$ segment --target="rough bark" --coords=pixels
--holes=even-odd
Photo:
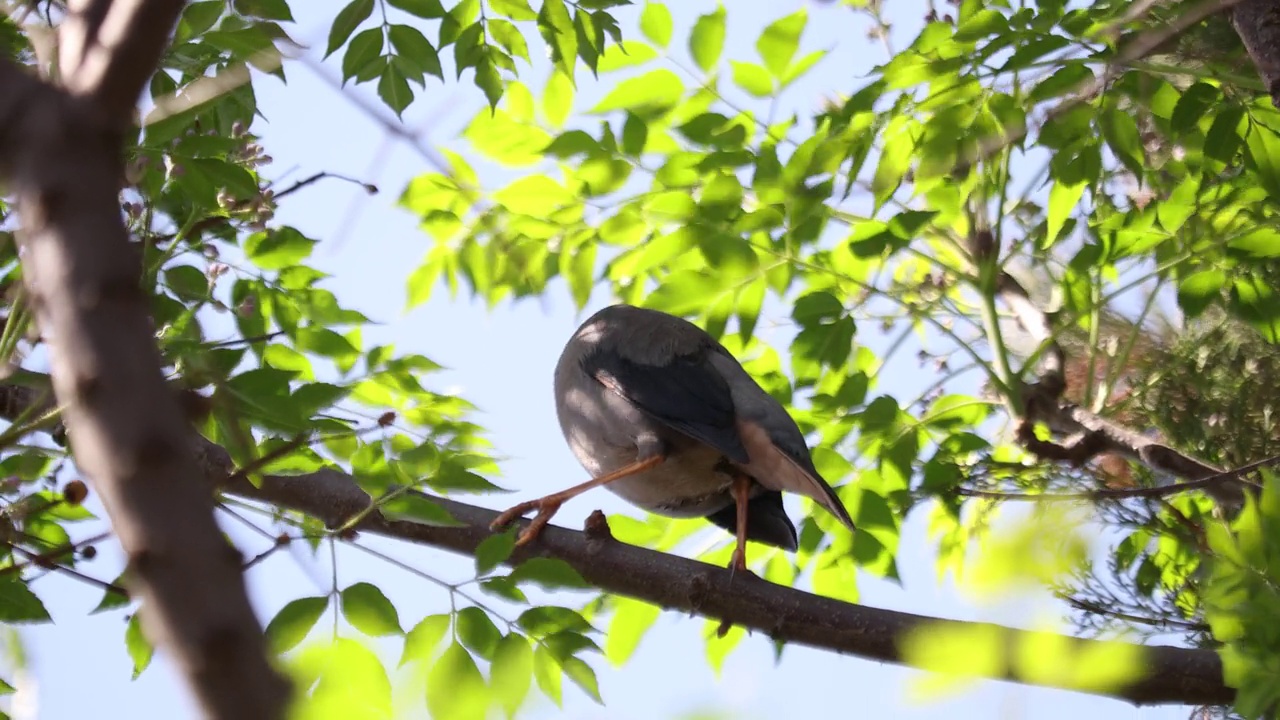
[[[89,0],[72,8],[84,16],[65,33],[76,43],[74,66],[62,70],[66,89],[50,86],[0,58],[0,177],[16,197],[21,223],[18,238],[25,285],[39,328],[49,348],[54,393],[61,407],[77,466],[96,487],[129,560],[129,590],[141,600],[141,615],[147,636],[174,660],[207,718],[273,720],[282,716],[289,696],[288,683],[269,664],[260,625],[249,603],[238,556],[214,522],[211,491],[191,452],[192,432],[164,380],[136,255],[129,252],[118,199],[122,129],[129,123],[138,96],[154,69],[184,3],[179,0]]]
[[[539,555],[561,558],[575,568],[585,580],[603,591],[642,600],[664,608],[730,622],[784,641],[883,662],[906,664],[900,646],[905,636],[940,619],[847,603],[774,584],[749,575],[732,576],[725,568],[621,543],[590,522],[586,533],[549,525],[532,546],[517,551],[507,562],[514,563]],[[1214,651],[1148,645],[1144,659],[1144,677],[1124,688],[1093,692],[1141,705],[1174,703],[1204,705],[1230,704],[1235,692],[1224,684],[1220,660]],[[328,469],[302,476],[266,476],[258,488],[244,480],[233,481],[225,491],[241,497],[303,512],[336,529],[367,508],[370,499],[347,474]],[[471,555],[492,532],[487,528],[498,512],[430,495],[421,494],[450,512],[463,527],[439,527],[386,519],[370,512],[355,529]],[[234,474],[225,450],[201,440],[198,452],[212,484]],[[957,623],[1004,633],[1011,647],[1028,636],[1023,631],[982,623]],[[1050,687],[1065,687],[1051,679],[1021,676],[1009,670],[997,678]],[[1097,641],[1072,639],[1073,651],[1080,651]]]
[[[900,642],[908,634],[940,619],[840,602],[740,574],[732,579],[725,568],[620,543],[595,524],[584,533],[549,525],[536,544],[515,552],[508,562],[516,564],[530,557],[542,555],[563,559],[600,590],[643,600],[663,608],[728,621],[785,641],[878,661],[905,664]],[[367,509],[370,499],[347,474],[329,469],[301,476],[266,476],[259,487],[239,478],[225,450],[203,439],[195,440],[196,454],[206,481],[235,496],[305,513],[336,529]],[[1147,645],[1144,677],[1127,687],[1095,693],[1141,705],[1176,703],[1206,705],[1228,704],[1235,692],[1224,684],[1219,658],[1213,651]],[[487,528],[498,512],[435,496],[418,493],[449,511],[462,527],[439,527],[385,519],[377,513],[369,513],[354,529],[471,555],[491,531]],[[10,418],[43,401],[39,387],[0,385],[0,416]],[[1005,634],[1011,645],[1026,637],[1024,632],[995,625],[976,624]],[[996,678],[1059,688],[1054,682],[1007,673]],[[1095,642],[1072,638],[1077,650]]]
[[[1280,108],[1280,3],[1276,0],[1241,0],[1230,11],[1231,23],[1246,49],[1275,106]]]

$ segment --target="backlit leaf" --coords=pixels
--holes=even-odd
[[[710,72],[718,60],[724,47],[725,38],[726,10],[721,4],[715,11],[700,16],[693,26],[689,41],[689,50],[697,66],[705,72]]]

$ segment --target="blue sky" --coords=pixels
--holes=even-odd
[[[328,285],[344,302],[385,323],[366,332],[366,343],[394,342],[401,352],[421,352],[452,369],[432,381],[435,390],[457,389],[482,409],[478,419],[504,456],[502,484],[516,493],[477,500],[494,507],[582,481],[584,475],[559,435],[550,393],[551,371],[564,341],[581,320],[562,285],[542,299],[487,310],[481,302],[438,294],[424,307],[404,313],[405,280],[430,245],[413,218],[393,205],[408,179],[433,168],[403,143],[387,144],[385,129],[306,67],[293,65],[287,87],[272,79],[257,81],[263,121],[254,126],[275,162],[268,172],[287,181],[325,170],[377,184],[383,192],[373,198],[350,184],[326,180],[290,197],[277,216],[321,241],[315,264],[336,276]],[[739,718],[854,716],[920,718],[1184,718],[1187,708],[1137,710],[1122,703],[1071,693],[988,683],[946,699],[923,704],[909,700],[908,683],[917,673],[908,669],[792,647],[776,667],[768,640],[749,637],[729,659],[718,680],[703,660],[703,621],[669,613],[651,630],[630,663],[620,670],[596,662],[606,706],[600,707],[569,686],[563,711],[541,700],[528,717],[624,720],[682,717],[701,709]],[[161,657],[138,681],[131,681],[120,615],[87,616],[101,594],[72,580],[52,575],[36,585],[57,621],[55,625],[22,630],[33,663],[41,718],[81,718],[90,714],[139,718],[189,718],[193,710],[170,666]],[[806,116],[825,95],[856,89],[861,75],[886,57],[881,43],[866,38],[867,20],[833,5],[791,1],[730,4],[727,57],[750,60],[760,27],[806,4],[812,16],[801,50],[831,49],[817,69],[784,95],[781,110]],[[899,557],[903,586],[860,576],[864,604],[950,618],[1025,624],[1056,607],[1028,599],[997,605],[973,605],[950,584],[938,582],[923,509],[906,519]],[[329,572],[324,555],[314,561],[299,553],[281,553],[248,573],[253,600],[264,622],[292,598],[326,592]],[[407,628],[425,615],[448,610],[448,599],[439,589],[360,552],[343,551],[338,564],[341,585],[366,579],[380,584],[396,604]],[[405,116],[410,128],[427,128],[431,144],[465,150],[457,135],[484,102],[466,77],[461,83],[432,84]],[[467,577],[471,562],[418,546],[376,540],[372,546],[450,580]],[[295,2],[295,38],[311,46],[312,58],[322,53],[329,21],[342,4],[329,0]],[[556,523],[577,528],[590,511],[638,513],[608,492],[596,491],[564,507]],[[908,44],[925,12],[924,2],[888,3],[895,48]],[[714,2],[671,2],[676,19],[675,45],[682,46],[693,18],[714,8]],[[762,336],[785,348],[786,309],[773,304],[760,324]],[[111,578],[122,564],[114,546],[104,545],[99,560],[85,567]],[[577,109],[589,107],[605,88],[583,71]],[[252,554],[266,542],[233,524],[227,530]],[[909,378],[888,376],[879,391],[893,393],[913,387]],[[515,177],[489,168],[481,176],[492,189]],[[618,12],[625,32],[635,37],[635,12]],[[860,340],[875,348],[881,341],[870,329]],[[611,301],[598,292],[587,312]],[[337,77],[337,57],[324,66],[329,77]],[[543,60],[526,77],[542,78]],[[373,95],[371,84],[347,92]]]

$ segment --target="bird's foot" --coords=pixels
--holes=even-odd
[[[730,581],[737,573],[741,573],[747,576],[755,577],[755,573],[748,569],[746,562],[745,551],[738,547],[734,552],[728,567],[730,571]]]
[[[561,506],[561,502],[550,498],[540,498],[534,500],[521,503],[501,513],[490,525],[491,530],[499,530],[508,526],[515,520],[531,510],[537,509],[537,513],[527,527],[519,534],[515,543],[515,547],[520,547],[534,541]]]

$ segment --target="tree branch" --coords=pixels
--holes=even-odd
[[[899,647],[908,634],[942,620],[918,615],[850,604],[767,582],[750,575],[732,576],[728,569],[621,543],[603,532],[584,533],[549,525],[533,547],[519,550],[508,561],[514,564],[538,554],[560,558],[575,568],[586,581],[606,592],[636,598],[668,609],[719,619],[765,633],[775,639],[883,662],[906,663]],[[1166,703],[1226,704],[1235,693],[1223,683],[1221,663],[1213,651],[1153,646],[1146,648],[1144,677],[1126,688],[1102,694],[1141,705]],[[301,477],[266,476],[259,488],[241,480],[227,489],[231,494],[311,514],[333,529],[367,508],[370,500],[348,475],[332,470],[324,470]],[[388,519],[371,512],[356,526],[360,530],[471,555],[481,542],[492,534],[488,527],[498,512],[430,495],[420,494],[449,511],[464,527],[438,527]],[[224,450],[204,442],[202,452],[212,483],[234,472]],[[1003,633],[1011,646],[1029,635],[1023,631],[982,623],[961,623]],[[1012,670],[995,678],[1065,688],[1052,680],[1020,676]],[[1072,639],[1078,651],[1098,641]]]
[[[1239,477],[1253,467],[1227,472],[1206,463],[1143,434],[1106,419],[1086,409],[1062,399],[1066,389],[1065,352],[1055,337],[1047,314],[1036,305],[1020,282],[1007,272],[1002,272],[998,287],[999,297],[1013,312],[1019,324],[1044,349],[1045,361],[1037,381],[1023,388],[1024,415],[1018,430],[1018,439],[1027,450],[1043,458],[1080,465],[1101,455],[1111,453],[1137,461],[1152,469],[1193,483],[1227,508],[1238,508],[1244,499]],[[1053,434],[1072,439],[1066,444],[1038,439],[1033,431],[1035,422],[1043,422]],[[1175,489],[1152,492],[1153,497],[1194,489],[1185,483],[1171,486]]]
[[[23,277],[39,327],[48,342],[54,390],[71,440],[77,465],[94,483],[128,558],[129,591],[142,600],[142,624],[152,642],[170,654],[207,717],[241,720],[274,720],[282,716],[289,698],[289,684],[269,664],[261,628],[249,603],[238,556],[223,537],[213,517],[213,498],[190,451],[193,434],[165,382],[136,256],[130,252],[118,202],[122,132],[142,85],[153,69],[182,3],[177,0],[127,0],[103,5],[95,0],[89,14],[102,18],[70,83],[75,95],[44,84],[7,60],[0,59],[0,177],[11,184],[23,222],[18,238]]]
[[[959,495],[1001,500],[1028,501],[1118,500],[1139,498],[1150,499],[1160,498],[1195,489],[1207,489],[1218,483],[1240,480],[1249,473],[1262,468],[1280,464],[1280,456],[1273,456],[1226,472],[1222,472],[1197,480],[1156,487],[1126,488],[1108,488],[1072,493],[1019,493],[987,490],[979,488],[959,487],[954,492]]]
[[[906,664],[900,648],[903,637],[930,624],[949,621],[907,613],[850,604],[740,575],[735,579],[721,567],[620,543],[608,534],[607,524],[596,522],[589,518],[586,534],[550,525],[532,547],[518,549],[507,562],[512,565],[539,554],[563,559],[576,569],[584,579],[604,592],[636,598],[667,609],[731,622],[784,641],[877,661]],[[264,476],[258,488],[242,477],[224,449],[202,438],[195,439],[195,455],[208,484],[232,495],[312,515],[331,529],[345,527],[351,518],[364,514],[354,529],[469,555],[491,534],[489,525],[498,512],[411,490],[448,511],[463,527],[439,527],[386,519],[376,512],[368,512],[370,497],[346,474],[329,468],[301,476]],[[1224,684],[1221,662],[1214,651],[1145,645],[1145,675],[1127,687],[1099,694],[1140,705],[1171,704],[1221,705],[1231,703],[1235,691]],[[0,417],[9,418],[42,399],[37,374],[28,373],[27,385],[0,384]],[[1010,645],[1028,636],[1027,632],[984,623],[956,623],[1005,633]],[[1021,677],[1009,671],[994,678],[1050,687],[1067,687],[1042,678]],[[1078,650],[1098,642],[1072,638]]]
[[[185,0],[86,0],[82,24],[74,27],[74,33],[83,45],[74,68],[62,68],[63,85],[73,94],[85,96],[121,126],[130,122],[140,94],[153,73],[169,41],[170,34],[185,6]],[[64,54],[64,62],[71,54]]]
[[[1245,0],[1232,7],[1230,15],[1231,23],[1246,49],[1275,106],[1280,109],[1280,5],[1273,0]]]

